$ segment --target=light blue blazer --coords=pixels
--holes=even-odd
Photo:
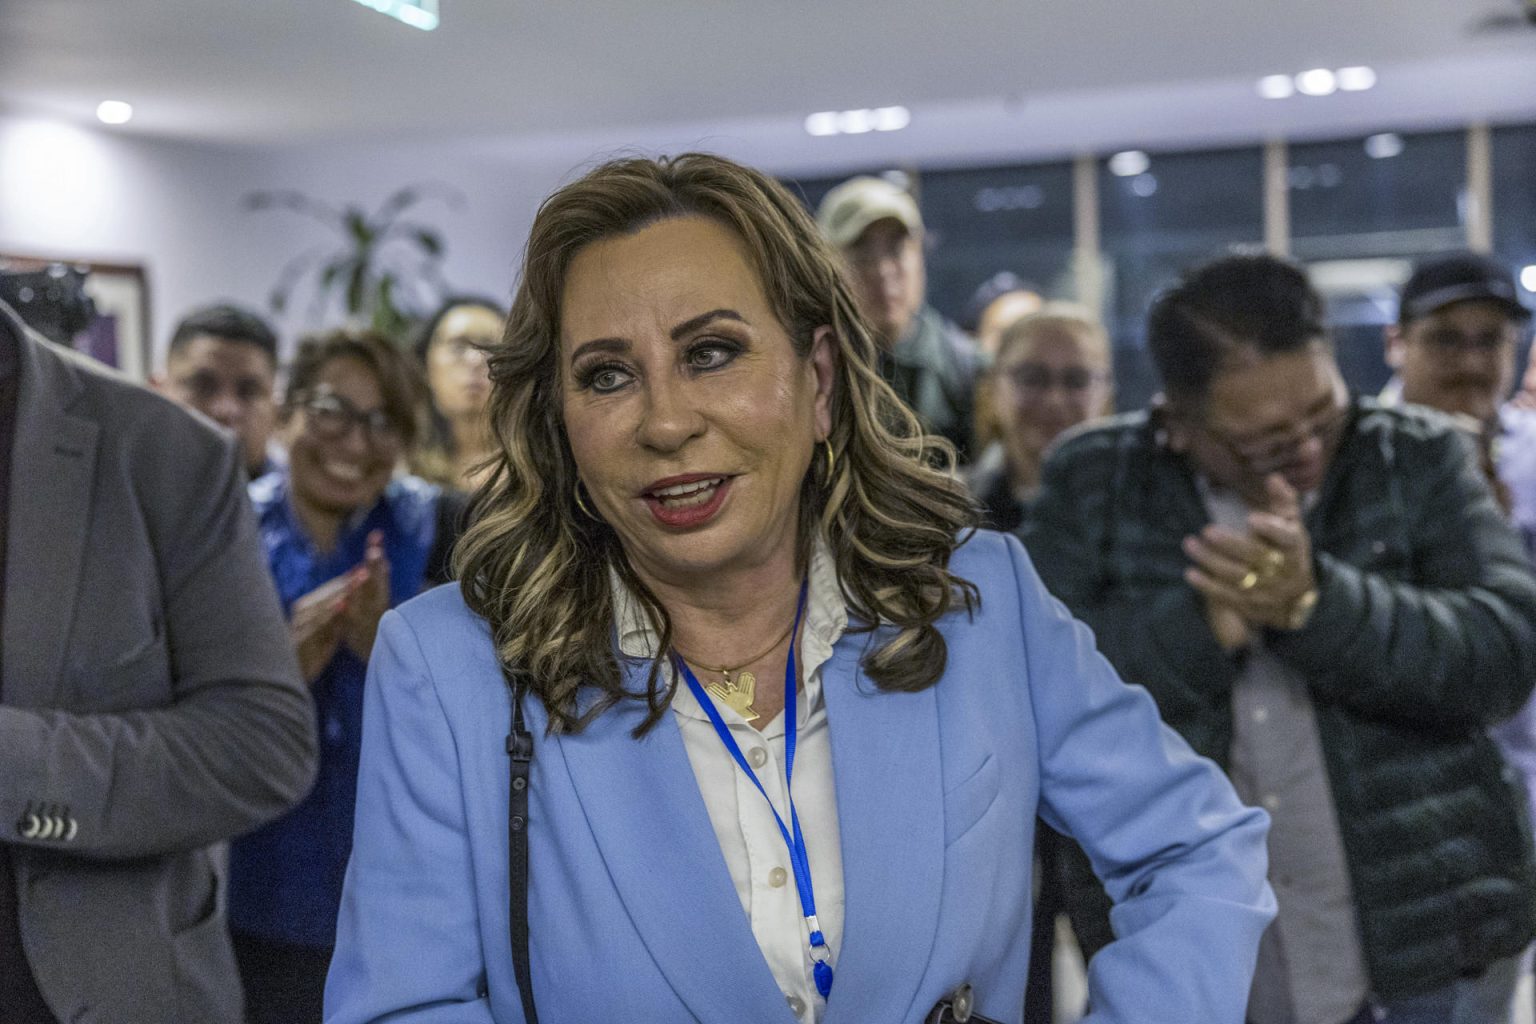
[[[981,590],[981,609],[941,621],[950,656],[941,682],[919,693],[881,693],[859,669],[860,655],[885,633],[844,635],[823,669],[844,865],[846,924],[825,1024],[914,1024],[960,982],[973,984],[979,1012],[1003,1022],[1020,1021],[1030,938],[1032,853],[1036,814],[1082,842],[1115,901],[1117,940],[1095,957],[1089,974],[1094,1023],[1241,1024],[1260,935],[1275,911],[1265,879],[1267,817],[1241,804],[1223,775],[1162,724],[1147,693],[1123,683],[1094,647],[1092,635],[1047,594],[1016,539],[982,531],[955,553],[951,568]],[[444,586],[386,615],[370,665],[355,834],[325,1004],[329,1024],[523,1022],[508,939],[508,699],[484,622],[467,610],[457,589]],[[669,714],[641,741],[631,738],[642,708],[621,704],[578,735],[545,736],[543,709],[531,700],[526,712],[537,743],[530,792],[532,982],[542,1024],[795,1022],[743,915],[677,727]]]

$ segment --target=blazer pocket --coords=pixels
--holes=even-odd
[[[985,815],[997,798],[999,790],[999,769],[995,755],[989,753],[984,761],[962,781],[944,794],[945,847],[950,846],[972,828]]]

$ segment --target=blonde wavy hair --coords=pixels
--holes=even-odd
[[[547,198],[535,217],[504,338],[490,357],[492,426],[501,452],[495,471],[471,501],[471,525],[455,550],[454,565],[469,607],[489,623],[500,662],[543,702],[553,731],[577,731],[621,700],[644,700],[648,710],[637,736],[659,721],[677,686],[661,669],[673,635],[667,611],[636,575],[612,527],[586,516],[575,503],[577,473],[562,419],[561,296],[571,261],[584,247],[673,217],[703,216],[741,237],[778,319],[801,357],[808,358],[815,329],[828,324],[838,340],[830,442],[837,455],[833,470],[818,456],[806,474],[799,505],[799,565],[803,573],[818,528],[829,541],[854,629],[894,626],[897,634],[865,655],[862,667],[879,688],[914,692],[937,683],[947,662],[946,644],[934,623],[956,607],[972,612],[980,599],[975,586],[948,571],[949,557],[976,520],[972,503],[952,472],[955,454],[948,441],[924,435],[916,419],[878,374],[875,342],[855,303],[837,255],[823,240],[805,208],[771,178],[721,157],[694,153],[662,159],[629,158],[606,163]],[[635,594],[661,638],[642,693],[624,688],[609,577],[610,566]]]

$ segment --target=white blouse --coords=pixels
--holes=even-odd
[[[758,945],[791,1010],[802,1020],[820,1022],[826,1005],[815,988],[809,954],[809,930],[803,916],[788,850],[767,802],[731,756],[687,685],[679,685],[671,707],[722,853]],[[810,561],[808,594],[798,659],[803,668],[797,698],[798,730],[793,794],[808,852],[817,912],[835,972],[844,922],[844,884],[829,727],[822,687],[822,668],[848,623],[834,562],[824,539],[817,538]],[[722,702],[716,708],[787,826],[790,818],[785,788],[785,720],[782,713],[758,730]],[[612,583],[621,650],[626,656],[652,657],[658,640],[641,607],[615,574]]]

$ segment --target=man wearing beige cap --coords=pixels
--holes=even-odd
[[[953,441],[964,460],[970,453],[977,354],[972,341],[925,302],[926,279],[923,250],[923,222],[914,198],[902,188],[882,178],[863,176],[850,179],[829,192],[818,209],[817,220],[825,236],[846,258],[861,310],[872,326],[881,349],[881,372],[930,430]]]

